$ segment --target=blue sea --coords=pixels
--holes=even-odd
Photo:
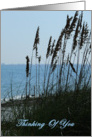
[[[26,79],[26,65],[22,64],[24,65],[3,65],[2,63],[1,68],[1,99],[7,98],[11,98],[11,89],[12,91],[12,95],[13,97],[18,96],[25,95],[26,93],[26,81],[28,81],[28,79]],[[39,83],[40,87],[40,94],[43,93],[44,76],[44,70],[46,75],[45,77],[48,76],[49,68],[45,70],[45,65],[40,65],[40,68],[38,65],[38,70],[41,70],[37,72],[40,73],[39,82],[37,81]],[[33,64],[31,73],[30,90],[30,94],[33,95],[34,93],[34,87],[36,84],[36,65],[34,65]],[[69,81],[71,81],[70,83],[70,87],[73,87],[76,77],[76,75],[73,71],[72,76],[71,75]],[[57,80],[57,73],[58,73],[56,70],[54,76],[52,73],[52,77],[50,81],[48,81],[52,83],[52,80],[55,82],[53,83],[54,85]],[[67,67],[64,74],[62,74],[63,76],[62,81],[62,85],[64,85],[66,81]],[[89,73],[87,75],[86,80],[88,80],[89,76],[91,73],[91,67],[90,65]],[[80,70],[80,65],[79,67],[79,72]],[[88,68],[87,65],[86,67]],[[54,77],[54,81],[53,79]],[[27,88],[29,88],[28,86]],[[75,67],[76,69],[76,66]],[[91,84],[91,81],[90,82]]]

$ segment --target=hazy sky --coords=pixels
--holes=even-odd
[[[70,16],[73,16],[75,12],[76,11],[1,11],[1,63],[10,64],[24,64],[26,63],[26,59],[25,58],[27,54],[30,58],[31,56],[32,50],[35,36],[38,25],[40,28],[39,37],[40,35],[40,44],[38,45],[39,51],[39,55],[43,56],[42,57],[42,65],[45,61],[45,57],[48,44],[48,42],[51,35],[53,39],[57,40],[63,27],[65,26],[67,14]],[[88,24],[90,29],[91,29],[91,12],[89,11],[84,11],[83,20],[87,21]],[[72,46],[71,45],[70,43],[68,47]]]

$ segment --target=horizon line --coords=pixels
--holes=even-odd
[[[1,65],[27,65],[23,63],[21,64],[17,63],[19,64],[11,64],[1,63]],[[49,64],[39,64],[42,65],[51,65]],[[38,64],[31,64],[34,65],[40,65]],[[76,64],[74,63],[73,65],[77,65],[77,62]],[[63,65],[61,64],[56,64],[59,65]],[[90,64],[85,64],[88,65],[92,65]],[[81,65],[83,64],[78,64]],[[66,63],[65,62],[65,64],[66,64]],[[68,62],[68,64],[69,64],[69,63]],[[30,65],[30,64],[29,63],[29,65]]]

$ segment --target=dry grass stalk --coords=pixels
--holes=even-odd
[[[74,73],[76,73],[75,69],[72,63],[69,61],[71,67]]]
[[[52,35],[49,40],[47,51],[46,57],[47,59],[50,54],[51,48],[51,47]]]
[[[83,43],[84,45],[87,40],[88,34],[89,32],[87,22],[85,25],[85,21],[82,28],[82,30],[80,40],[80,49],[82,49]]]
[[[73,40],[73,49],[72,50],[74,51],[78,43],[78,40],[77,39],[79,34],[81,30],[82,24],[83,12],[82,12],[78,20],[77,27],[76,26],[75,34]]]
[[[38,55],[38,49],[37,44],[39,44],[39,28],[38,26],[37,30],[34,43],[33,48],[33,50],[37,51],[36,52],[36,58]]]

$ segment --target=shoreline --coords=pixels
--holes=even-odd
[[[24,107],[25,107],[25,103],[28,107],[30,103],[30,109],[32,109],[33,105],[39,102],[39,104],[42,100],[42,98],[40,97],[35,98],[37,97],[33,98],[25,99],[25,98],[13,100],[2,103],[1,104],[1,121],[6,120],[7,122],[11,122],[9,121],[13,122],[14,119],[13,118],[14,108],[16,112],[20,111],[17,109],[21,109],[20,110]]]

